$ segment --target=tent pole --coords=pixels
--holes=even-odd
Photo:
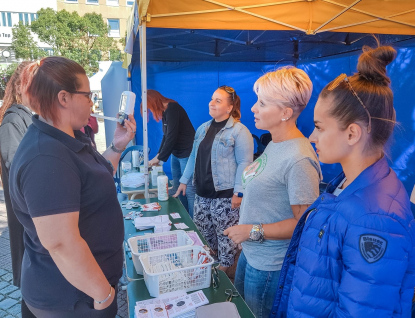
[[[147,111],[147,69],[146,46],[146,21],[143,21],[139,28],[140,35],[141,67],[141,85],[142,107],[143,129],[143,140],[144,162],[145,186],[145,191],[144,195],[146,199],[149,197],[149,186],[148,163],[148,141],[147,118],[148,118]]]

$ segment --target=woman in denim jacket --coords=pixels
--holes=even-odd
[[[237,251],[237,245],[223,235],[223,231],[228,227],[238,224],[239,218],[239,209],[242,199],[242,191],[241,176],[243,171],[253,160],[253,139],[251,133],[240,121],[240,99],[233,88],[226,86],[221,86],[215,91],[209,104],[209,113],[213,119],[201,125],[196,132],[193,148],[180,182],[181,183],[175,196],[181,193],[185,194],[188,181],[193,177],[193,182],[196,188],[196,192],[194,208],[194,222],[213,250],[217,252],[220,263],[220,269],[226,271],[234,262],[235,255]]]

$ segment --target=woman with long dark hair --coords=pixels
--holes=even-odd
[[[315,144],[320,161],[327,164],[340,163],[343,169],[342,173],[328,184],[327,189],[307,210],[299,221],[295,230],[282,267],[271,317],[410,317],[415,281],[415,222],[411,210],[407,192],[393,170],[388,165],[384,148],[395,127],[395,114],[390,79],[386,73],[386,66],[394,60],[396,52],[391,46],[382,46],[375,49],[365,47],[358,61],[357,68],[358,72],[350,77],[343,73],[327,85],[321,92],[314,111],[315,128],[309,139]]]

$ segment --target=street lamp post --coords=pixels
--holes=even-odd
[[[2,51],[2,55],[5,59],[6,60],[6,64],[8,63],[8,59],[10,56],[11,55],[9,51],[8,50],[4,50]]]

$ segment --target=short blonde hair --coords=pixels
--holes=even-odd
[[[292,66],[287,66],[276,69],[276,71],[269,72],[260,77],[254,84],[254,92],[258,95],[260,94],[264,101],[269,103],[276,104],[283,107],[288,107],[292,109],[294,113],[294,116],[298,116],[306,106],[311,97],[313,86],[311,81],[307,74],[302,70]]]

